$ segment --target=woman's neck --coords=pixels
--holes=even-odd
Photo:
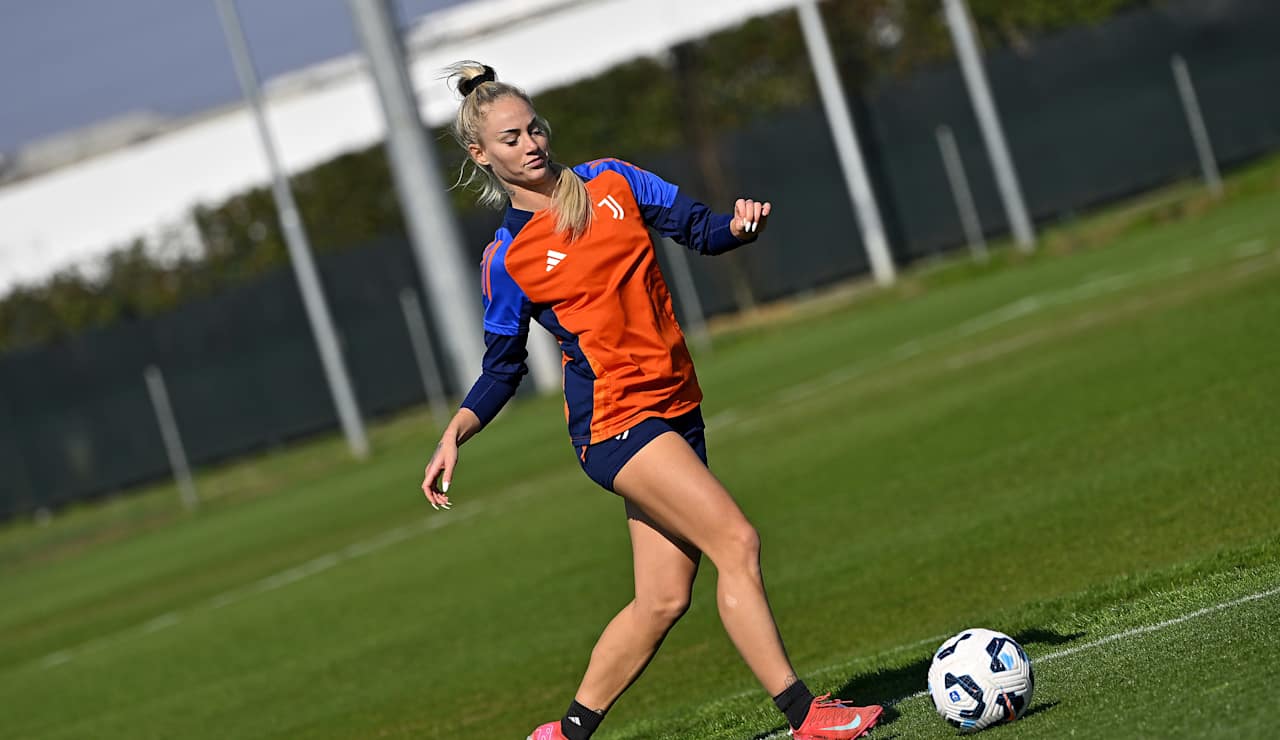
[[[539,211],[551,207],[552,195],[556,187],[558,170],[544,180],[533,187],[529,187],[507,184],[511,205],[516,209],[528,211]]]
[[[519,210],[530,211],[539,211],[549,208],[551,204],[551,197],[534,191],[517,190],[513,189],[510,193],[511,206]]]

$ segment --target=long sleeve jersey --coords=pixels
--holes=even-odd
[[[618,434],[648,417],[674,418],[695,408],[703,399],[684,337],[673,312],[671,296],[659,268],[648,227],[702,254],[719,254],[743,244],[729,231],[730,215],[716,214],[652,173],[617,159],[600,159],[572,168],[585,182],[594,213],[588,231],[574,242],[555,232],[555,217],[549,210],[532,212],[509,208],[492,242],[484,250],[481,269],[486,349],[482,373],[463,402],[486,425],[514,394],[527,369],[526,342],[531,320],[554,334],[562,352],[566,420],[573,445],[593,444]]]

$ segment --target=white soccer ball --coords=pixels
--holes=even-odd
[[[975,732],[997,723],[1012,721],[1022,716],[1031,702],[1034,686],[1034,676],[1031,661],[1019,644],[1007,635],[991,630],[975,628],[964,630],[945,642],[935,654],[928,675],[928,689],[938,713],[948,722],[963,732]]]

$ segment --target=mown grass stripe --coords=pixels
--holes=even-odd
[[[1249,603],[1280,595],[1280,586],[1272,588],[1216,604],[1152,624],[1135,627],[1075,646],[1052,652],[1045,655],[1033,658],[1033,666],[1070,656],[1121,640],[1158,631]],[[922,690],[884,703],[887,707],[927,696],[927,691]],[[753,736],[752,740],[773,740],[789,735],[784,730],[763,736]],[[816,672],[822,674],[838,670],[850,663],[846,662],[825,667]],[[929,644],[925,641],[917,641],[909,645]],[[902,646],[887,652],[898,652],[907,646]],[[938,637],[933,642],[946,638]]]

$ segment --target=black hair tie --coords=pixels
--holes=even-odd
[[[491,67],[485,64],[483,73],[472,78],[461,81],[459,85],[459,91],[465,97],[469,95],[482,84],[486,82],[493,82],[496,78],[495,70]]]

